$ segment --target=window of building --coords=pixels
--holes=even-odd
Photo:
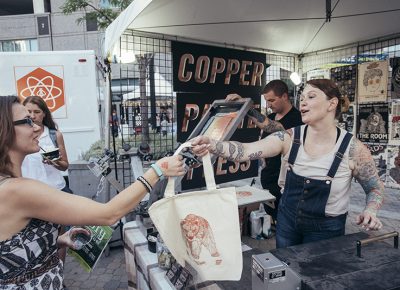
[[[93,15],[87,14],[86,15],[86,30],[89,31],[97,31],[97,20]]]
[[[17,1],[13,0],[3,0],[5,1],[0,1],[1,2],[0,7],[0,16],[13,15],[29,14],[33,14],[34,12],[33,5],[33,1],[31,0],[21,0]]]
[[[37,39],[27,39],[25,40],[16,40],[4,41],[0,41],[0,51],[3,52],[19,52],[34,51],[38,51],[38,46]]]

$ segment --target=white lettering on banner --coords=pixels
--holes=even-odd
[[[370,138],[373,139],[387,139],[388,137],[388,135],[386,134],[370,134]]]
[[[225,175],[229,172],[231,174],[237,173],[239,171],[243,172],[247,171],[250,167],[251,166],[251,162],[250,160],[243,162],[234,162],[234,164],[229,166],[225,165],[227,164],[227,160],[222,158],[223,157],[218,157],[217,161],[217,165],[215,173],[216,176]],[[193,178],[193,168],[189,168],[186,175],[186,180],[192,180]],[[203,177],[204,179],[204,175],[203,173]]]
[[[199,56],[196,61],[195,58],[192,54],[187,53],[182,55],[179,63],[178,78],[181,82],[189,82],[194,77],[194,81],[198,83],[204,83],[208,81],[210,84],[214,84],[216,80],[216,76],[219,74],[225,74],[224,83],[226,85],[231,85],[231,76],[239,73],[239,85],[248,86],[261,86],[262,82],[261,78],[264,72],[264,63],[245,60],[240,61],[236,59],[228,59],[228,61],[219,57],[213,57],[212,60],[207,56]],[[190,71],[186,64],[195,64],[195,71]]]

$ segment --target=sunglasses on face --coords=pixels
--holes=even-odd
[[[25,119],[18,120],[13,122],[14,125],[20,125],[27,124],[31,127],[35,126],[34,125],[34,123],[32,119],[30,118],[23,118]]]

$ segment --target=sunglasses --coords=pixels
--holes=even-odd
[[[32,119],[30,118],[23,118],[25,119],[18,120],[13,122],[14,125],[20,125],[27,124],[31,127],[35,126],[34,125],[34,123]]]

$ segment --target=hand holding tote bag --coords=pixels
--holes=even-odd
[[[197,271],[199,278],[197,282],[211,280],[240,280],[243,264],[242,257],[240,231],[236,192],[234,187],[217,189],[215,182],[210,156],[208,153],[203,159],[203,165],[206,182],[207,190],[189,192],[175,195],[175,178],[170,178],[163,198],[152,205],[148,211],[153,222],[165,243],[179,264],[185,266],[185,261]],[[190,143],[183,143],[174,154],[178,154],[184,148],[190,146]]]

